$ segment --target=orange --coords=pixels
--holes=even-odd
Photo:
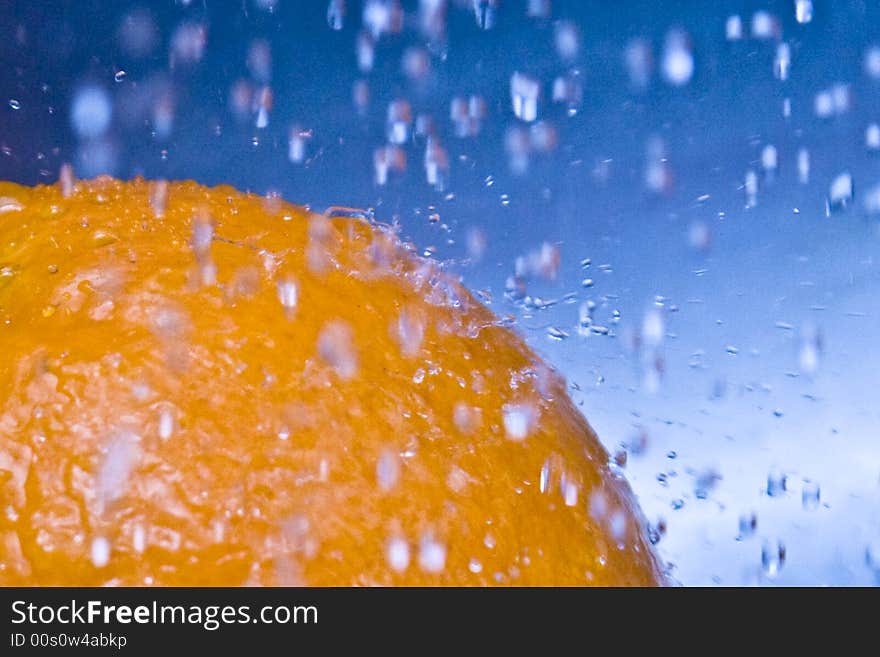
[[[436,263],[416,257],[389,229],[360,217],[315,215],[280,200],[188,183],[98,180],[30,188],[0,182],[0,585],[653,585],[663,581],[628,487],[609,467],[607,454],[568,397],[562,379]]]

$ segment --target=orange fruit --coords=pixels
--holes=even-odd
[[[315,215],[280,200],[195,184],[102,179],[31,188],[0,182],[0,584],[7,585],[653,585],[663,580],[628,488],[609,468],[607,454],[566,394],[564,383],[520,339],[437,265],[416,256],[385,227],[356,216]]]

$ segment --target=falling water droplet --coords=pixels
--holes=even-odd
[[[762,568],[765,575],[770,578],[776,577],[780,572],[785,564],[786,556],[786,549],[783,543],[777,540],[766,540],[762,545],[761,558]]]
[[[802,505],[805,510],[813,510],[817,509],[820,503],[820,487],[818,483],[813,481],[805,481],[802,490]]]
[[[408,568],[410,561],[410,549],[408,544],[405,539],[399,537],[395,537],[388,540],[386,547],[386,560],[390,568],[397,572],[403,572]]]
[[[795,15],[796,19],[799,24],[806,24],[811,22],[813,17],[813,4],[812,0],[795,0]]]
[[[439,542],[430,534],[425,534],[420,541],[418,560],[419,566],[425,573],[437,574],[441,572],[445,569],[446,559],[447,553],[445,545]]]
[[[109,540],[103,537],[98,537],[93,540],[91,546],[91,561],[95,568],[103,568],[108,564],[110,556],[111,548]]]

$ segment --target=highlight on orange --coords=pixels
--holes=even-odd
[[[279,200],[186,182],[119,181],[105,177],[82,183],[63,175],[60,185],[29,188],[0,182],[0,542],[0,585],[654,585],[664,581],[628,486],[609,467],[607,454],[566,393],[562,379],[450,275],[403,244],[389,228],[349,212],[312,213]]]

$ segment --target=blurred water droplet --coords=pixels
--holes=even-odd
[[[653,71],[653,56],[650,42],[643,38],[634,38],[628,42],[624,54],[624,62],[626,67],[631,88],[635,91],[640,92],[644,91],[649,85]]]
[[[867,126],[865,133],[865,145],[867,149],[872,152],[876,151],[880,151],[880,126],[876,123],[872,123]]]
[[[448,157],[445,149],[441,146],[437,140],[433,138],[429,138],[426,148],[424,162],[427,183],[439,191],[443,191],[446,187],[448,183],[449,165]]]
[[[118,83],[123,82],[126,76],[126,72],[123,70],[118,70],[114,75],[114,81]]]
[[[122,431],[113,435],[107,446],[105,454],[97,473],[95,485],[98,504],[102,514],[106,512],[115,501],[123,495],[126,486],[131,472],[139,455],[138,436],[126,431]]]
[[[62,197],[68,198],[73,194],[75,185],[75,178],[73,166],[67,162],[61,165],[59,173],[59,183]]]
[[[802,505],[805,510],[814,510],[818,508],[820,501],[820,487],[818,483],[813,481],[806,481],[803,483],[802,494]]]
[[[580,50],[580,43],[581,39],[579,30],[575,23],[567,20],[563,20],[556,23],[554,31],[554,43],[557,53],[563,61],[570,61],[577,57]]]
[[[92,540],[90,553],[92,565],[96,568],[103,568],[109,563],[111,548],[109,540],[104,537],[98,537]]]
[[[373,70],[375,59],[375,43],[374,39],[369,32],[361,31],[356,40],[356,53],[359,70],[363,73],[368,73]]]
[[[327,21],[330,29],[337,31],[343,29],[346,10],[346,5],[345,0],[330,0],[327,12]]]
[[[801,184],[805,185],[809,183],[810,177],[810,156],[809,151],[805,148],[801,148],[798,150],[797,161],[798,179]]]
[[[424,81],[428,76],[431,70],[431,60],[426,50],[419,47],[409,47],[404,51],[401,62],[401,66],[405,76],[412,81]]]
[[[786,81],[789,76],[791,64],[791,49],[788,43],[783,42],[778,45],[773,65],[774,76],[781,81]]]
[[[399,537],[395,537],[388,540],[386,547],[386,561],[391,569],[397,572],[403,572],[408,568],[410,561],[410,549],[408,544],[405,539]]]
[[[538,105],[541,94],[541,84],[536,78],[516,71],[511,77],[510,86],[511,98],[513,111],[516,117],[526,122],[531,122],[537,119]]]
[[[397,34],[403,27],[403,12],[399,0],[367,0],[364,5],[362,17],[363,23],[373,37],[377,39],[384,34]]]
[[[497,13],[499,0],[473,0],[473,8],[476,22],[479,28],[485,30],[489,30],[494,27],[497,19]]]
[[[813,16],[813,4],[812,0],[795,0],[795,16],[798,23],[802,24],[811,23]]]
[[[207,42],[207,28],[200,23],[182,22],[174,31],[171,38],[169,53],[169,63],[172,69],[179,65],[191,65],[200,61],[203,57]]]
[[[419,566],[425,573],[436,574],[442,572],[445,568],[447,552],[446,551],[446,546],[438,541],[431,534],[426,534],[422,536],[419,545],[419,551],[418,560]]]
[[[164,408],[160,411],[158,423],[158,434],[161,440],[168,440],[173,434],[175,422],[174,417],[170,409]]]
[[[674,86],[683,86],[689,83],[694,73],[694,62],[689,35],[679,30],[672,30],[666,36],[661,64],[661,68],[665,81]]]
[[[525,404],[506,404],[503,409],[503,422],[507,438],[518,442],[526,439],[534,428],[537,419],[535,410],[532,406]]]
[[[374,166],[375,180],[376,184],[382,186],[388,183],[389,173],[394,172],[401,173],[406,170],[406,154],[399,146],[393,145],[388,145],[374,150]]]
[[[843,172],[834,178],[831,182],[826,200],[826,216],[830,216],[833,211],[844,210],[851,204],[854,196],[853,180],[850,172]]]
[[[10,99],[8,102],[9,107],[14,110],[19,110],[21,107],[21,102],[16,99]]]
[[[109,96],[102,88],[94,86],[86,86],[76,91],[72,101],[70,114],[72,127],[79,137],[90,139],[99,137],[108,129],[112,116],[112,104]]]
[[[732,15],[727,18],[725,25],[725,36],[728,41],[740,41],[743,37],[743,23],[742,18],[738,15]]]
[[[780,497],[784,495],[787,490],[787,476],[782,472],[778,470],[771,470],[767,477],[766,494],[770,497]]]
[[[746,197],[746,208],[752,208],[757,205],[758,183],[758,177],[755,171],[750,169],[746,172],[744,184],[744,189]]]
[[[866,74],[873,79],[880,79],[880,46],[875,45],[868,48],[865,52],[863,63],[863,67]]]
[[[778,167],[778,152],[775,146],[768,144],[762,149],[761,156],[761,165],[764,171],[766,180],[771,183],[775,177],[776,171]]]
[[[396,487],[399,481],[401,473],[401,467],[399,454],[395,451],[391,449],[384,449],[379,457],[376,466],[376,477],[380,490],[387,492]]]
[[[738,532],[739,530],[738,539],[741,540],[750,537],[756,532],[758,520],[755,513],[740,516],[738,524]]]
[[[335,320],[328,323],[322,330],[318,340],[318,352],[323,361],[332,367],[340,378],[347,380],[353,378],[358,370],[358,359],[354,344],[354,336],[351,327],[346,323],[340,320]]]
[[[769,40],[778,38],[781,32],[779,21],[775,16],[764,10],[759,10],[752,15],[751,24],[751,32],[753,38],[761,40]]]
[[[780,572],[785,564],[786,556],[786,549],[783,543],[777,540],[767,540],[762,544],[761,559],[762,568],[765,575],[770,578],[776,577]]]
[[[283,279],[278,282],[277,287],[277,292],[279,300],[289,318],[296,308],[298,299],[298,288],[296,282],[290,279]]]
[[[312,131],[304,129],[297,125],[293,125],[289,131],[288,144],[288,160],[294,164],[301,164],[306,158],[308,144],[312,137]]]

